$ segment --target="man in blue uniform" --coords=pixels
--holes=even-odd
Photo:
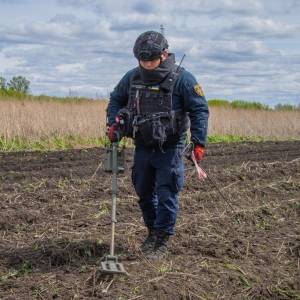
[[[108,136],[111,142],[116,142],[123,136],[134,138],[135,150],[132,171],[132,183],[139,198],[138,202],[141,210],[144,222],[148,230],[148,235],[140,248],[149,259],[167,258],[169,236],[174,234],[174,230],[178,209],[178,194],[184,184],[184,167],[181,153],[184,148],[188,128],[190,128],[192,142],[194,146],[193,152],[197,161],[201,160],[206,142],[209,112],[207,102],[200,86],[192,74],[175,64],[175,55],[168,52],[168,43],[164,35],[155,31],[147,31],[138,37],[133,48],[133,52],[138,61],[139,66],[127,72],[111,93],[108,108]]]

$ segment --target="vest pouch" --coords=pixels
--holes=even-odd
[[[142,121],[138,127],[138,128],[146,146],[161,146],[165,142],[167,138],[165,129],[159,118],[154,118],[156,119],[147,119]]]
[[[132,138],[133,136],[133,125],[134,115],[133,110],[127,107],[124,107],[118,111],[117,116],[119,119],[119,131],[122,137],[123,136],[124,136]]]

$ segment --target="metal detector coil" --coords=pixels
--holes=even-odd
[[[113,274],[126,274],[123,264],[118,262],[118,258],[114,256],[106,255],[105,256],[105,260],[102,262],[101,263],[102,272],[104,273]]]

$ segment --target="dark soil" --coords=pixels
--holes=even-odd
[[[101,260],[109,251],[111,232],[110,218],[111,192],[111,174],[103,172],[104,150],[97,148],[44,153],[26,152],[0,154],[0,207],[1,211],[0,226],[0,299],[174,299],[300,299],[300,141],[287,142],[276,142],[213,144],[207,146],[202,165],[225,197],[221,195],[210,179],[202,180],[197,178],[194,167],[186,160],[185,186],[180,194],[180,207],[174,236],[170,238],[169,257],[161,261],[148,261],[140,251],[139,246],[146,235],[134,190],[131,183],[130,167],[133,155],[133,149],[126,149],[125,173],[118,175],[117,220],[115,238],[115,252],[127,273],[110,275],[101,272]]]

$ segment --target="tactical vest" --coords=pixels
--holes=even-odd
[[[138,68],[134,69],[131,81],[131,87],[127,107],[119,111],[120,124],[121,130],[123,124],[123,135],[131,137],[134,139],[143,139],[147,146],[157,145],[162,146],[162,145],[170,134],[180,133],[186,131],[190,125],[190,121],[187,113],[182,109],[172,110],[172,94],[175,83],[181,70],[181,68],[175,65],[173,70],[169,73],[164,81],[160,85],[150,86],[145,86],[141,79]]]

